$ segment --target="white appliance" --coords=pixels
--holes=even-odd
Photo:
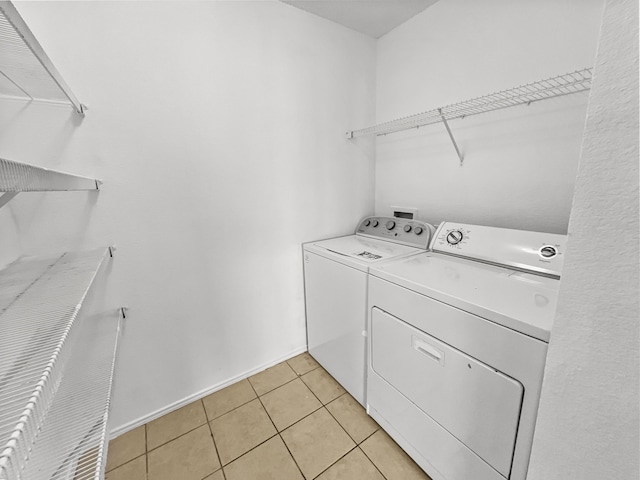
[[[308,349],[311,355],[361,404],[365,404],[366,351],[366,321],[368,270],[371,265],[378,265],[390,260],[418,254],[426,250],[434,230],[433,226],[416,220],[384,217],[367,217],[360,222],[354,235],[303,244],[306,313]]]
[[[430,246],[432,251],[371,268],[368,293],[369,331],[367,394],[367,410],[434,480],[525,480],[528,465],[550,332],[553,322],[566,240],[566,236],[443,222],[439,227]]]

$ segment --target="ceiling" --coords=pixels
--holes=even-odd
[[[439,0],[280,0],[286,3],[375,38],[380,37],[437,2]]]

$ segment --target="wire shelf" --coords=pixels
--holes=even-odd
[[[591,86],[592,74],[592,67],[583,69],[498,92],[453,104],[357,130],[347,132],[347,138],[353,138],[366,135],[383,135],[442,122],[444,122],[448,129],[447,121],[457,119],[519,105],[528,104],[539,101],[589,90]]]
[[[16,471],[13,477],[8,476],[8,480],[96,480],[104,478],[107,455],[108,432],[107,427],[117,348],[122,318],[115,309],[110,315],[86,318],[80,329],[77,345],[70,360],[58,392],[22,471]]]
[[[80,332],[78,316],[84,301],[108,253],[108,248],[86,252],[68,253],[55,257],[22,259],[13,263],[0,273],[0,329],[3,347],[0,356],[0,480],[16,480],[37,478],[20,474],[29,459],[34,458],[33,449],[44,425],[48,420],[53,401],[59,401],[59,388],[65,381],[67,366]],[[78,367],[72,365],[70,371]],[[87,363],[81,361],[80,366]]]
[[[96,179],[71,174],[48,169],[6,159],[0,158],[0,192],[57,191],[84,190],[95,190],[99,189],[100,181]]]
[[[85,107],[78,100],[68,86],[14,6],[9,0],[0,0],[0,96],[15,97],[59,103],[71,104],[79,115],[84,115]]]

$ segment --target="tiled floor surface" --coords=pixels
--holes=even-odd
[[[135,429],[110,442],[106,480],[303,480],[430,480],[427,476],[365,412],[363,408],[308,354],[304,353]]]

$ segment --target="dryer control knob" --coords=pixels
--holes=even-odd
[[[456,245],[462,241],[464,237],[463,233],[459,230],[453,230],[447,234],[446,241],[451,245]]]
[[[364,224],[365,226],[369,226],[371,224],[371,220],[367,219],[368,220],[365,220]]]
[[[380,223],[376,220],[374,220],[373,223],[373,227],[377,227],[379,224]]]
[[[395,221],[389,220],[391,221],[386,222],[386,227],[388,230],[392,230],[394,229],[396,224]]]
[[[407,233],[408,233],[412,230],[412,226],[408,224],[404,226],[403,230]]]
[[[545,246],[540,249],[540,255],[545,258],[552,258],[556,256],[558,252],[557,251],[555,247],[551,246]]]
[[[424,229],[421,227],[417,227],[414,229],[414,233],[417,235],[421,235],[423,233]]]

